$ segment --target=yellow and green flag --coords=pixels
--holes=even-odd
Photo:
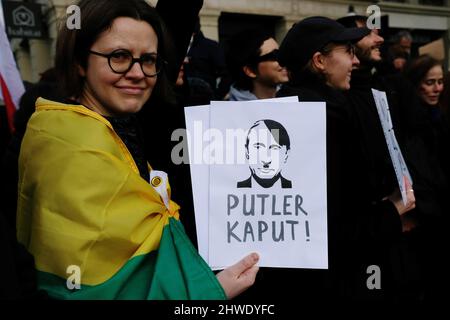
[[[35,257],[39,287],[47,291],[51,297],[62,299],[226,299],[225,293],[213,273],[189,241],[179,220],[179,206],[171,201],[167,201],[146,181],[142,179],[131,155],[108,121],[98,114],[82,106],[62,104],[43,99],[39,99],[23,140],[19,162],[18,238]],[[71,271],[74,266],[79,269],[80,289],[71,289],[67,280],[72,275]],[[167,193],[170,198],[170,188],[167,183]]]

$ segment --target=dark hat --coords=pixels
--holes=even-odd
[[[331,19],[324,17],[309,17],[297,23],[289,30],[280,47],[279,54],[279,62],[281,66],[284,66],[291,70],[304,67],[314,54],[328,44],[333,42],[337,43],[354,42],[358,41],[369,34],[370,30],[363,28],[346,28],[341,24]]]
[[[335,20],[347,28],[349,28],[358,27],[356,22],[359,21],[361,21],[366,22],[368,18],[367,16],[359,15],[353,13]]]

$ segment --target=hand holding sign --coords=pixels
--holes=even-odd
[[[415,208],[415,200],[414,191],[411,184],[406,176],[404,176],[404,181],[406,197],[406,203],[404,203],[403,198],[399,189],[396,189],[396,191],[386,198],[389,200],[394,204],[400,216],[401,216],[407,212]]]
[[[231,299],[235,297],[244,291],[248,288],[254,283],[256,275],[259,269],[259,268],[256,264],[259,260],[258,254],[252,253],[244,258],[234,265],[227,268],[221,272],[217,274],[217,278],[224,290],[228,298]]]

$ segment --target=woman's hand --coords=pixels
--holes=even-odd
[[[405,178],[406,182],[406,191],[407,201],[406,206],[403,202],[400,191],[397,189],[390,195],[386,198],[389,200],[394,204],[400,216],[401,216],[407,212],[415,208],[415,200],[414,191],[411,184],[408,179]]]
[[[241,260],[237,263],[225,269],[217,274],[217,278],[224,290],[228,298],[231,299],[235,297],[247,289],[254,284],[255,278],[259,268],[256,264],[259,260],[258,254],[252,253]]]

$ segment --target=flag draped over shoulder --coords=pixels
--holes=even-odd
[[[215,276],[188,239],[178,218],[179,206],[170,200],[167,208],[161,197],[149,183],[140,177],[139,172],[128,150],[106,119],[82,106],[61,104],[39,98],[36,105],[36,111],[31,118],[23,141],[19,163],[18,238],[35,257],[39,286],[48,292],[51,297],[63,299],[226,299],[225,294]],[[80,268],[81,289],[70,290],[66,282],[71,274],[66,273],[71,265]]]
[[[0,100],[3,100],[5,104],[7,113],[8,121],[11,131],[13,130],[13,120],[14,114],[19,105],[19,101],[25,90],[24,86],[19,73],[2,21],[0,21]],[[2,15],[2,11],[0,7],[0,15]],[[1,0],[0,5],[1,7]]]

